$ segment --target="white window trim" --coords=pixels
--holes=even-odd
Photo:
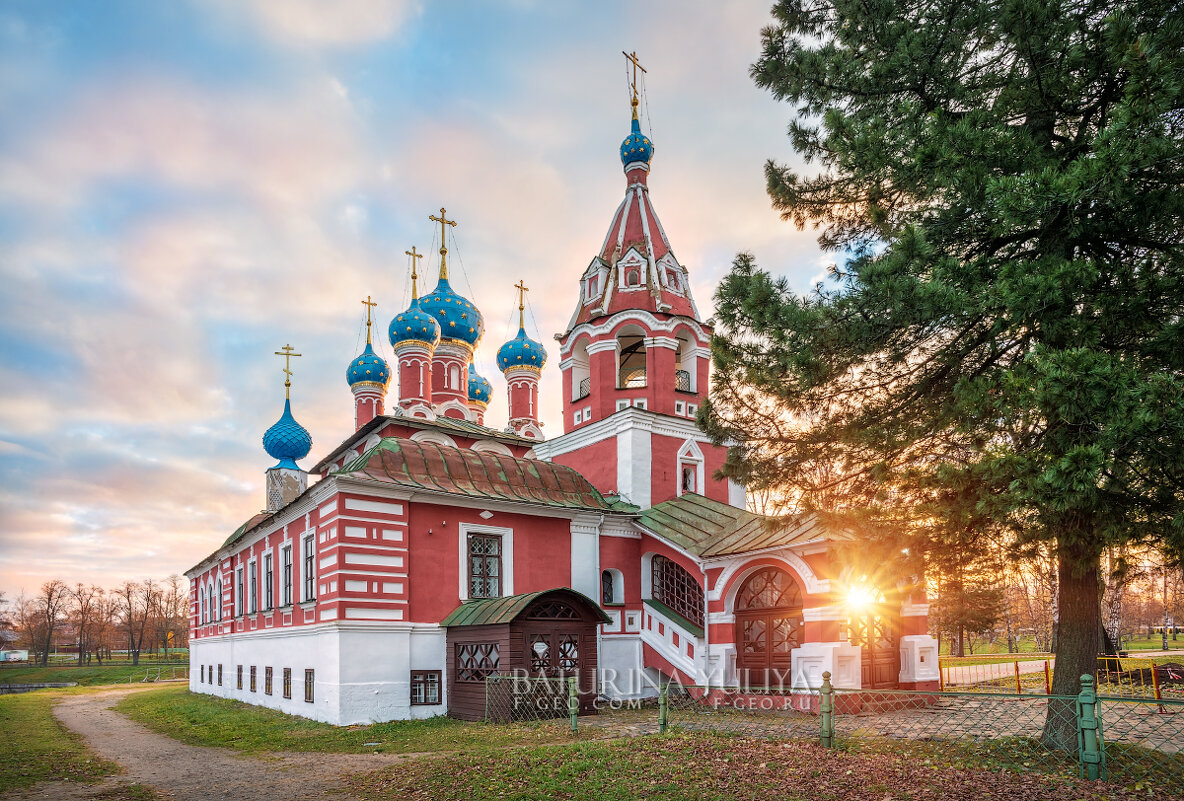
[[[259,581],[258,570],[258,562],[253,557],[248,563],[248,571],[246,589],[248,604],[249,614],[254,614],[259,611],[258,596]]]
[[[241,564],[236,568],[234,589],[235,593],[235,601],[234,605],[235,617],[242,617],[245,611],[245,581],[244,566]]]
[[[696,476],[695,482],[696,486],[695,492],[701,495],[705,494],[704,455],[694,440],[687,440],[680,448],[676,457],[677,461],[676,488],[677,496],[681,496],[684,492],[682,478],[682,465],[687,464],[694,464]]]
[[[317,582],[316,538],[315,533],[310,531],[304,533],[301,537],[301,603],[314,602],[316,598]],[[311,564],[311,580],[304,572]],[[308,558],[309,545],[311,546],[312,558]]]
[[[292,582],[294,570],[292,561],[293,547],[291,539],[287,539],[280,545],[280,555],[281,553],[279,580],[280,594],[278,605],[282,607],[291,606],[294,598],[294,589]],[[284,584],[283,567],[283,557],[286,551],[289,561],[289,569],[288,576],[289,584],[286,588]],[[285,599],[284,592],[287,588],[287,596]]]
[[[605,568],[601,571],[611,573],[613,586],[613,604],[624,604],[624,588],[623,573],[619,569],[609,568]]]
[[[492,526],[484,524],[460,523],[458,529],[459,597],[461,601],[469,600],[468,538],[470,534],[487,534],[500,536],[502,540],[502,597],[514,595],[513,576],[514,572],[513,549],[513,536],[514,532],[512,528]]]

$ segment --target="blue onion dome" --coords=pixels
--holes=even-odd
[[[475,401],[487,404],[490,400],[492,391],[492,385],[488,380],[477,373],[472,362],[470,362],[468,368],[468,400]]]
[[[542,344],[529,338],[521,326],[516,337],[502,345],[497,352],[497,362],[499,367],[503,372],[514,367],[525,366],[541,369],[545,364],[547,356]]]
[[[414,341],[423,342],[433,347],[439,343],[441,335],[441,327],[435,318],[421,308],[419,299],[413,299],[410,306],[406,311],[395,316],[391,321],[388,332],[391,345],[396,346],[403,342]]]
[[[385,386],[389,384],[391,374],[387,364],[372,348],[371,343],[367,342],[363,353],[351,362],[347,370],[347,382],[352,387],[357,384],[364,382],[376,383]]]
[[[306,457],[312,446],[311,437],[307,430],[296,421],[292,415],[290,407],[290,400],[286,399],[283,416],[267,430],[262,438],[263,446],[268,454],[280,461],[274,468],[300,469],[295,461]]]
[[[638,119],[635,116],[632,121],[631,133],[624,139],[620,147],[620,155],[623,165],[628,165],[635,162],[643,162],[647,164],[651,161],[654,151],[654,147],[651,141],[641,133]]]
[[[433,316],[439,324],[442,340],[459,341],[475,347],[484,333],[483,317],[472,302],[455,292],[451,287],[447,278],[441,277],[434,291],[422,298],[420,302],[422,310]]]

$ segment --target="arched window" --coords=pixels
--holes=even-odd
[[[704,595],[701,586],[687,570],[669,558],[659,555],[654,555],[651,564],[652,575],[651,590],[652,597],[700,628],[704,626]]]
[[[449,366],[449,381],[448,386],[452,389],[460,389],[459,372],[459,368],[455,365]]]
[[[602,605],[617,605],[624,603],[623,574],[617,569],[604,569],[602,573],[601,589]]]
[[[640,271],[636,269],[629,269],[626,273],[626,286],[635,287],[640,285]]]
[[[637,335],[620,335],[618,339],[619,369],[618,388],[643,388],[647,386],[646,375],[646,358],[645,337]]]
[[[798,585],[787,572],[775,567],[762,567],[747,578],[737,594],[734,607],[737,649],[737,666],[743,686],[785,686],[792,666],[792,651],[800,646],[803,625],[802,598]]]

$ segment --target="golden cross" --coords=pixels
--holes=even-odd
[[[295,357],[299,357],[303,354],[295,353],[293,348],[290,344],[286,344],[280,351],[275,352],[275,355],[279,355],[285,357],[285,367],[283,371],[285,374],[285,394],[286,398],[290,398],[290,388],[291,384],[290,379],[293,373],[290,369],[290,358]]]
[[[411,257],[412,302],[418,298],[417,289],[417,260],[423,258],[423,254],[419,254],[413,245],[410,251],[405,251],[405,254]]]
[[[446,260],[447,250],[445,242],[446,224],[455,227],[458,223],[455,221],[450,221],[446,219],[445,209],[442,207],[440,211],[440,216],[429,215],[429,220],[440,223],[441,227],[441,242],[440,253],[441,257],[440,270],[440,278],[448,280]]]
[[[525,286],[524,281],[520,280],[515,286],[519,291],[520,329],[524,329],[524,293],[530,290]]]
[[[371,328],[372,324],[371,311],[377,304],[371,300],[371,296],[368,295],[366,299],[360,302],[367,307],[367,344],[371,344]]]
[[[636,118],[638,102],[637,77],[637,72],[639,68],[644,75],[648,72],[640,64],[636,52],[631,53],[621,52],[632,65],[633,71],[631,86],[632,90],[632,104],[634,117]]]

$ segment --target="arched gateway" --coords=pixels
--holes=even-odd
[[[775,567],[763,567],[749,576],[738,591],[735,604],[735,641],[737,645],[737,668],[741,685],[755,687],[789,687],[791,683],[791,657],[793,649],[800,645],[803,625],[802,596],[798,585],[786,571]]]

